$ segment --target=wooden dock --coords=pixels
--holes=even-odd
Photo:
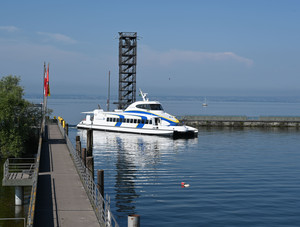
[[[49,124],[46,133],[46,140],[43,141],[38,179],[37,197],[35,211],[34,226],[69,226],[73,227],[86,226],[100,226],[94,211],[70,155],[66,142],[59,129],[57,123],[53,124]]]

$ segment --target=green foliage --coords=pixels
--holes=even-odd
[[[28,141],[32,141],[32,136],[35,136],[34,130],[34,126],[38,125],[41,118],[39,110],[33,107],[34,106],[23,98],[24,93],[23,88],[19,85],[20,77],[13,76],[9,76],[3,77],[0,81],[0,157],[6,158],[7,157],[19,157],[26,152],[26,146]]]

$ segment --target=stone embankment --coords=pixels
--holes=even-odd
[[[183,116],[179,117],[180,121],[187,125],[195,127],[199,127],[203,126],[208,127],[300,127],[300,117],[293,117],[271,116],[250,117],[244,116]]]

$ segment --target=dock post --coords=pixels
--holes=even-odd
[[[85,166],[86,166],[86,159],[87,155],[86,148],[82,148],[81,155],[82,160]]]
[[[140,227],[140,215],[134,214],[132,215],[128,215],[128,227]]]
[[[68,123],[66,123],[65,128],[66,126],[65,131],[67,136],[68,134],[68,128],[69,130],[68,126],[69,128]]]
[[[97,187],[99,191],[103,198],[104,200],[104,170],[98,170],[97,173]]]
[[[15,189],[15,205],[23,205],[24,192],[24,188],[21,186],[16,186]]]
[[[80,158],[81,154],[81,149],[82,151],[81,147],[81,144],[80,137],[78,136],[76,136],[76,148],[77,153]],[[78,139],[79,137],[79,140],[77,140]]]
[[[93,156],[93,150],[92,152],[93,144],[93,131],[92,129],[88,129],[87,132],[87,156]]]
[[[94,181],[94,157],[92,156],[88,156],[86,159],[86,166],[89,171],[90,175]]]

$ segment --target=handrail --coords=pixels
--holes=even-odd
[[[58,123],[58,128],[59,126],[60,131],[65,139],[70,152],[74,163],[80,178],[82,182],[94,210],[99,223],[101,226],[118,227],[119,226],[110,209],[110,199],[108,195],[106,195],[106,199],[103,198],[95,183],[93,178],[90,174],[90,172],[85,166],[81,158],[76,151],[68,136],[66,134],[64,129],[60,123]]]
[[[30,174],[31,174],[34,172],[35,168],[35,158],[11,158],[7,159],[4,165],[4,176],[6,180],[9,174],[10,173],[15,173],[26,172]],[[29,162],[26,162],[27,161]]]
[[[29,206],[28,210],[27,221],[27,227],[32,227],[34,223],[34,219],[35,211],[36,200],[37,188],[39,171],[40,157],[42,147],[43,137],[45,129],[45,117],[43,117],[41,128],[39,136],[39,142],[37,155],[36,159],[35,170],[32,177],[33,179],[33,183],[31,193]]]

